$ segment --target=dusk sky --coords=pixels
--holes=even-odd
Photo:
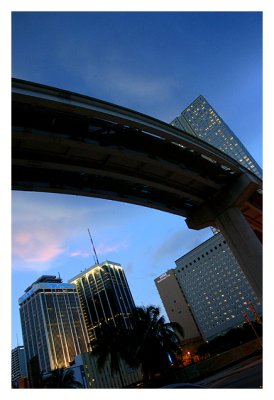
[[[12,18],[12,76],[18,78],[53,86],[90,96],[135,110],[169,123],[201,93],[238,137],[258,163],[262,167],[262,14],[258,12],[191,12],[133,13],[123,12],[109,13],[86,12],[82,13],[50,12],[14,12]],[[147,208],[112,201],[76,196],[14,191],[12,195],[12,347],[22,343],[18,299],[29,285],[43,274],[59,274],[65,282],[95,262],[88,232],[89,227],[100,261],[109,260],[117,262],[123,266],[136,305],[157,305],[164,309],[153,280],[170,268],[175,268],[175,260],[201,243],[212,235],[210,228],[199,231],[189,230],[182,217]]]

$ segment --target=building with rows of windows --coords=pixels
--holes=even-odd
[[[123,269],[120,264],[107,260],[102,263],[96,264],[86,269],[69,281],[76,286],[89,338],[91,344],[96,337],[102,323],[113,324],[122,323],[125,327],[129,327],[129,317],[135,306],[133,298]],[[142,379],[140,368],[131,368],[122,360],[120,360],[120,373],[115,373],[111,371],[109,359],[103,369],[98,369],[96,359],[92,352],[78,354],[75,359],[75,366],[80,368],[84,371],[86,383],[88,388],[119,388],[130,385],[139,381]]]
[[[30,387],[37,387],[42,372],[46,372],[62,367],[67,368],[74,359],[76,355],[88,351],[88,337],[81,310],[78,296],[75,285],[67,283],[62,283],[61,279],[55,276],[43,275],[25,290],[25,294],[19,299],[20,313],[25,354]]]
[[[177,321],[186,329],[186,338],[200,334],[207,340],[232,328],[243,323],[245,311],[254,320],[250,304],[251,303],[260,315],[262,311],[262,307],[255,294],[222,235],[218,233],[176,261],[176,268],[168,271],[155,280],[156,285],[170,321]]]
[[[92,355],[90,343],[96,338],[96,333],[102,322],[116,325],[117,321],[122,321],[127,328],[129,323],[128,319],[135,306],[124,271],[120,264],[108,261],[89,267],[73,278],[67,283],[63,283],[61,279],[50,275],[43,275],[25,290],[25,294],[19,299],[20,313],[27,368],[27,373],[30,387],[39,387],[41,375],[59,368],[73,368],[84,387],[96,388],[111,387],[120,387],[131,384],[141,379],[141,374],[139,370],[129,368],[126,364],[122,364],[122,381],[118,375],[112,376],[109,365],[99,371],[95,359]]]
[[[187,108],[183,110],[181,114],[172,121],[170,124],[195,136],[217,148],[239,162],[243,166],[251,171],[260,178],[262,179],[262,170],[241,142],[208,102],[201,94],[200,96],[191,103]]]
[[[25,359],[25,353],[24,346],[22,346],[18,345],[16,348],[12,349],[11,358],[12,378],[12,383],[15,387],[19,387],[20,378],[21,379],[27,377],[27,373]]]
[[[205,340],[243,322],[244,312],[251,313],[249,303],[253,304],[258,313],[262,313],[262,308],[243,272],[223,237],[216,228],[211,228],[216,235],[176,261],[176,269],[171,269],[154,280],[170,320],[179,322],[185,329],[185,337],[189,338],[201,334]],[[262,179],[262,170],[238,138],[203,96],[199,96],[172,121],[171,125],[199,138],[217,148],[237,161],[246,168]]]
[[[122,322],[127,328],[128,324],[128,318],[135,307],[134,301],[123,269],[120,264],[109,261],[102,262],[86,269],[69,281],[71,284],[75,284],[80,301],[90,341],[96,339],[96,331],[100,328],[100,324],[104,322],[115,325],[118,320]]]

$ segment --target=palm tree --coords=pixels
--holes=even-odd
[[[126,385],[122,374],[121,361],[124,357],[123,356],[124,352],[123,345],[123,338],[126,332],[124,326],[116,322],[116,326],[112,323],[108,323],[104,322],[96,332],[96,338],[91,344],[92,350],[92,354],[96,357],[99,370],[102,370],[109,361],[112,374],[117,372],[120,378],[122,386]]]
[[[80,388],[82,387],[81,383],[76,380],[75,379],[74,375],[74,371],[70,369],[58,368],[50,372],[50,374],[46,376],[43,380],[43,387],[46,388]]]
[[[117,372],[124,387],[125,383],[121,371],[121,361],[123,360],[131,367],[136,368],[141,367],[145,384],[154,378],[157,373],[162,373],[168,369],[172,364],[176,364],[177,357],[180,351],[180,339],[178,333],[184,338],[184,333],[182,327],[176,323],[166,323],[164,317],[160,315],[160,308],[153,306],[146,307],[137,307],[132,313],[130,320],[131,327],[127,328],[121,323],[112,324],[108,323],[103,323],[96,333],[97,337],[91,344],[92,348],[92,353],[96,356],[98,368],[103,369],[107,362],[110,362],[110,366],[112,373]]]
[[[180,339],[178,335],[179,333],[184,338],[184,333],[183,329],[179,324],[174,322],[166,323],[164,317],[160,315],[160,308],[151,305],[147,307],[137,307],[132,316],[132,328],[129,341],[128,362],[131,366],[136,366],[140,365],[143,373],[144,382],[147,382],[154,378],[157,373],[162,373],[169,368],[172,363],[176,364],[177,357],[180,352]]]

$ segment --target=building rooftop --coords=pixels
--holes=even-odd
[[[118,267],[122,268],[120,263],[119,265],[119,263],[107,260],[106,260],[103,262],[98,264],[94,264],[93,266],[88,267],[72,278],[67,281],[71,283],[76,281],[76,280],[92,270],[95,269],[99,267],[103,267],[105,265],[114,265],[117,267]]]
[[[40,283],[62,283],[62,280],[59,276],[58,279],[56,276],[52,275],[43,275],[40,277],[28,287],[25,291],[26,292],[28,292],[33,286],[34,285]]]

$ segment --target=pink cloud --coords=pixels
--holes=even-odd
[[[56,236],[50,232],[46,230],[40,231],[35,229],[30,233],[21,231],[14,233],[13,238],[13,255],[19,260],[24,263],[45,263],[49,262],[61,254],[66,250]]]
[[[26,261],[34,263],[34,262],[43,263],[48,262],[52,260],[64,252],[64,248],[57,247],[53,245],[50,245],[43,249],[40,249],[38,253],[36,255],[34,252],[33,256],[29,257],[28,257],[25,259]]]
[[[26,233],[22,232],[21,232],[16,235],[16,241],[18,245],[25,245],[29,242],[30,238],[30,235]]]

